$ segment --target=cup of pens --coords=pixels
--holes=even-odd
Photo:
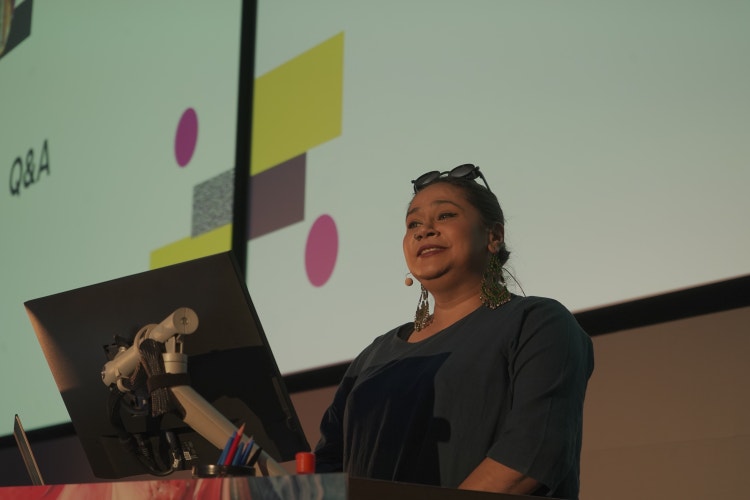
[[[216,464],[209,464],[197,465],[193,467],[193,476],[199,478],[244,476],[256,475],[254,465],[261,451],[260,447],[255,444],[252,437],[243,442],[243,433],[245,426],[243,423],[229,438]]]

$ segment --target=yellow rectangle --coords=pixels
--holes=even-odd
[[[340,135],[342,127],[343,87],[343,48],[344,36],[342,32],[259,77],[255,81],[254,93],[251,156],[251,176],[264,171],[282,162],[300,155],[314,147]]]
[[[228,251],[231,249],[232,231],[232,225],[228,224],[194,237],[185,238],[155,250],[150,253],[150,269],[154,269]]]

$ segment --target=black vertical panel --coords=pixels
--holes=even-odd
[[[247,266],[247,258],[249,194],[250,170],[254,83],[257,0],[243,0],[242,10],[238,88],[235,164],[234,173],[233,219],[231,248],[237,263],[242,273],[246,276]]]

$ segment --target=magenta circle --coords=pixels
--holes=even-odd
[[[196,112],[193,108],[188,108],[183,113],[180,119],[176,130],[174,147],[175,151],[175,155],[178,165],[182,167],[186,166],[190,161],[194,153],[197,142],[198,130],[198,120]]]
[[[338,251],[338,235],[336,225],[333,219],[328,215],[322,215],[315,220],[308,234],[305,251],[305,266],[308,278],[312,285],[318,287],[324,285],[332,275],[336,262]]]

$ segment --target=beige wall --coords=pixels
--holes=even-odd
[[[585,411],[585,431],[582,455],[581,500],[656,499],[693,499],[748,498],[744,476],[750,468],[750,319],[750,307],[731,311],[703,316],[595,337],[596,368],[589,386]],[[291,395],[308,439],[313,446],[319,437],[318,426],[322,414],[332,398],[335,388],[325,388]]]
[[[678,498],[682,499],[745,498],[749,495],[744,475],[750,465],[750,307],[596,337],[594,341],[596,360],[595,374],[590,383],[585,411],[585,431],[582,459],[582,499]]]

